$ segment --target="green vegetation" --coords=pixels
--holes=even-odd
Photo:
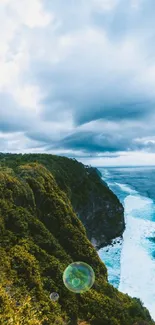
[[[88,239],[94,242],[97,248],[102,247],[118,236],[122,235],[125,228],[123,209],[123,207],[116,196],[101,179],[100,173],[97,169],[87,166],[85,166],[74,159],[70,159],[53,155],[43,154],[0,154],[0,165],[3,167],[13,169],[15,173],[19,166],[31,163],[39,163],[46,167],[53,175],[60,189],[66,193],[77,215],[84,225],[86,230]]]
[[[35,162],[31,162],[31,155],[1,155],[0,182],[0,325],[85,325],[128,325],[137,324],[141,321],[145,321],[149,325],[154,325],[147,309],[143,307],[139,299],[132,298],[119,292],[107,282],[107,270],[86,235],[86,230],[74,211],[70,201],[72,195],[70,191],[73,186],[74,178],[72,174],[76,175],[76,170],[70,170],[71,179],[65,179],[65,170],[70,163],[70,159],[54,156],[55,166],[50,166],[50,155],[35,155]],[[96,278],[95,283],[89,291],[81,294],[75,294],[67,290],[63,283],[62,275],[68,264],[77,261],[82,261],[87,263],[94,269]],[[60,173],[60,178],[56,180],[54,169],[59,168],[57,162],[64,159]],[[60,299],[54,303],[49,297],[51,292],[58,292]],[[39,163],[42,158],[42,164]]]

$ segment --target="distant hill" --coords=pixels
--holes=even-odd
[[[121,293],[107,282],[107,271],[105,266],[99,258],[95,249],[87,237],[86,229],[74,211],[79,209],[88,200],[90,187],[93,193],[98,190],[97,194],[102,196],[102,187],[104,187],[104,197],[112,197],[111,202],[114,208],[114,201],[120,208],[120,203],[114,195],[101,181],[96,171],[77,162],[66,158],[48,155],[1,155],[0,180],[0,325],[80,325],[130,325],[144,321],[149,325],[154,324],[146,308],[144,308],[140,300]],[[82,261],[88,263],[94,270],[96,277],[95,283],[90,291],[80,294],[75,294],[67,290],[62,281],[62,276],[65,269],[72,261]],[[51,292],[57,292],[60,300],[53,302],[49,297]],[[73,188],[81,178],[82,182],[77,193]],[[86,172],[88,177],[82,180]],[[117,225],[117,215],[115,221]]]

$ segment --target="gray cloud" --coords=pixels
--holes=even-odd
[[[57,145],[61,149],[65,148],[66,149],[70,149],[74,151],[78,150],[85,153],[86,154],[91,154],[96,155],[102,152],[114,153],[118,151],[127,151],[139,148],[141,148],[141,145],[133,145],[132,140],[130,139],[124,138],[122,135],[121,137],[115,134],[111,135],[106,135],[98,133],[88,132],[78,132],[76,133],[71,135],[56,143],[56,146],[53,142],[52,146],[48,146],[48,150],[56,148]]]
[[[0,92],[0,131],[7,132],[13,132],[24,131],[28,129],[31,122],[32,115],[27,112],[24,108],[21,108],[15,100],[12,95],[6,92]]]
[[[110,135],[106,136],[103,134],[95,134],[92,132],[80,132],[67,137],[61,141],[60,145],[65,148],[71,148],[75,150],[77,149],[79,150],[83,150],[84,152],[88,152],[95,153],[104,151],[113,152],[123,150],[121,151],[126,150],[126,146],[129,144],[122,138],[118,141],[114,136]]]
[[[49,13],[53,14],[54,18],[48,26],[35,28],[22,27],[11,42],[12,54],[20,52],[19,42],[24,39],[24,48],[23,53],[28,57],[26,66],[20,74],[21,87],[26,84],[36,86],[39,91],[37,114],[14,99],[13,92],[0,92],[0,131],[5,132],[22,132],[27,140],[30,149],[33,148],[33,141],[37,142],[36,146],[43,147],[48,151],[59,148],[62,154],[68,150],[78,156],[79,152],[84,155],[108,153],[114,156],[119,152],[142,150],[149,152],[154,152],[154,143],[152,139],[154,135],[155,109],[155,90],[154,85],[155,81],[154,12],[155,3],[151,0],[139,0],[137,7],[132,6],[133,0],[117,0],[115,6],[108,9],[99,6],[99,0],[80,0],[76,3],[72,1],[52,0],[54,1],[44,0],[44,9]],[[148,141],[142,140],[148,137]]]

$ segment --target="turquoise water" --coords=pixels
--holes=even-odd
[[[99,255],[106,265],[108,269],[109,281],[122,292],[127,293],[132,296],[140,298],[149,310],[155,320],[155,235],[155,167],[144,167],[134,168],[124,167],[122,168],[99,168],[105,181],[107,182],[109,186],[118,197],[122,203],[125,209],[125,216],[126,228],[123,237],[123,241],[119,238],[114,241],[112,245],[103,248],[98,251]]]

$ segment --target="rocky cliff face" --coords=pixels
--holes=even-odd
[[[119,202],[115,203],[110,198],[106,197],[101,197],[97,196],[92,191],[89,198],[89,203],[82,207],[77,212],[78,215],[85,227],[87,232],[87,236],[92,243],[96,249],[101,249],[100,248],[109,244],[111,240],[119,236],[121,236],[125,228],[123,207],[121,206]]]
[[[33,162],[38,162],[45,166],[54,176],[59,186],[67,195],[70,199],[73,207],[79,218],[82,222],[86,229],[87,236],[94,246],[98,249],[110,243],[110,241],[118,236],[121,236],[125,228],[124,215],[124,211],[122,205],[114,193],[110,190],[105,182],[101,178],[101,174],[99,170],[90,166],[86,166],[74,159],[69,159],[65,157],[43,154],[23,154],[25,155],[0,154],[0,164],[6,166],[13,168],[15,170],[19,164],[23,164]]]
[[[108,187],[106,183],[102,181],[100,173],[96,168],[88,167],[86,168],[89,179],[89,188],[86,201],[76,206],[75,210],[86,229],[88,238],[97,249],[98,249],[110,243],[112,239],[116,238],[117,236],[121,236],[125,228],[124,213],[124,209],[122,205],[118,199],[114,194]],[[82,190],[82,181],[81,183],[81,192]],[[74,207],[74,201],[73,204]]]

